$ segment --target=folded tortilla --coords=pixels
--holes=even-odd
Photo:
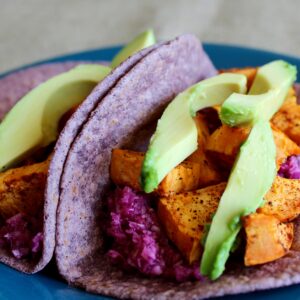
[[[106,94],[116,83],[121,78],[143,57],[159,45],[155,45],[141,51],[137,54],[126,61],[117,68],[102,81],[101,85],[95,88],[92,97],[88,97],[79,107],[69,120],[73,120],[67,124],[60,134],[53,153],[48,172],[45,191],[43,214],[43,247],[42,254],[38,261],[30,258],[26,259],[17,259],[10,254],[6,249],[0,248],[0,261],[20,271],[27,273],[34,273],[43,269],[50,261],[53,256],[55,245],[56,219],[56,213],[58,202],[58,188],[60,180],[60,174],[62,170],[65,158],[70,148],[72,142],[87,119],[93,110],[101,100],[102,96]],[[11,109],[18,100],[37,85],[58,74],[69,70],[82,62],[67,62],[59,63],[47,64],[29,68],[12,74],[0,79],[0,118],[3,118],[5,114]]]
[[[110,156],[112,148],[122,148],[140,150],[148,143],[149,135],[146,130],[161,113],[164,106],[177,94],[188,86],[214,73],[213,68],[203,69],[203,60],[207,59],[197,39],[189,35],[185,35],[159,47],[147,55],[127,73],[101,101],[74,141],[65,161],[60,184],[60,199],[57,214],[57,236],[56,257],[59,270],[63,277],[71,284],[85,289],[90,292],[127,299],[199,299],[284,286],[300,282],[300,252],[299,225],[296,221],[295,238],[292,249],[286,256],[274,262],[254,267],[244,267],[242,262],[230,262],[224,275],[219,279],[213,282],[208,279],[200,281],[177,283],[160,278],[149,278],[139,273],[129,273],[111,265],[106,255],[103,206],[107,192],[111,186],[109,175]]]
[[[54,183],[59,182],[59,177],[56,178],[61,171],[58,166],[63,166],[62,161],[64,156],[68,153],[71,143],[78,133],[82,125],[102,97],[92,97],[83,102],[72,118],[75,120],[61,132],[63,143],[57,143],[55,147],[48,173],[46,184],[43,214],[43,249],[41,257],[38,261],[30,258],[26,259],[17,259],[10,254],[7,250],[0,248],[0,261],[18,270],[28,273],[34,273],[39,271],[47,265],[53,256],[55,244],[56,211],[58,202],[57,191],[51,189]],[[28,92],[39,84],[54,76],[71,69],[82,62],[66,62],[62,63],[47,64],[29,68],[12,74],[0,79],[0,118],[3,118],[5,114],[15,105],[18,100]],[[104,80],[100,87],[95,90],[95,94],[106,94],[109,90],[116,82],[120,78],[138,61],[150,51],[157,46],[151,48],[145,49],[133,57],[129,59],[118,68]]]

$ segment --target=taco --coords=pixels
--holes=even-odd
[[[149,139],[164,107],[181,91],[202,79],[215,75],[212,65],[195,37],[186,35],[160,46],[142,59],[104,96],[72,143],[70,150],[59,164],[53,166],[61,169],[60,182],[56,182],[58,196],[56,261],[61,275],[71,284],[85,289],[90,292],[122,298],[143,299],[199,299],[284,286],[300,282],[300,271],[298,264],[300,257],[299,240],[298,199],[297,194],[299,182],[290,178],[298,178],[297,162],[300,148],[295,144],[297,132],[291,135],[289,128],[296,127],[297,119],[288,119],[289,109],[283,105],[272,119],[272,128],[277,150],[276,160],[273,146],[274,161],[270,165],[273,173],[276,162],[280,177],[276,177],[275,184],[269,192],[267,205],[259,208],[257,213],[243,219],[245,230],[254,228],[259,236],[262,222],[272,225],[274,236],[280,238],[272,240],[279,250],[270,260],[269,252],[274,254],[272,247],[260,254],[263,261],[253,263],[251,252],[248,258],[248,268],[243,265],[239,251],[229,263],[224,274],[215,282],[199,274],[199,264],[187,266],[186,262],[200,254],[180,244],[180,240],[188,241],[192,236],[179,236],[180,228],[168,223],[174,202],[173,213],[187,207],[186,214],[198,213],[189,207],[190,199],[205,201],[208,205],[202,211],[214,208],[206,222],[210,221],[225,188],[228,174],[240,146],[249,134],[248,128],[226,129],[215,116],[220,107],[202,111],[195,117],[203,139],[210,142],[210,158],[204,158],[205,173],[191,167],[194,159],[198,159],[197,153],[175,170],[170,184],[167,180],[160,184],[151,196],[143,194],[139,177],[144,156],[140,151],[146,151]],[[250,82],[256,77],[257,68],[230,71],[244,74]],[[286,100],[294,105],[294,112],[299,111],[294,90],[290,90]],[[279,204],[280,214],[275,217],[273,204]],[[193,177],[201,178],[194,187]],[[289,127],[285,126],[284,118],[289,120]],[[120,188],[113,192],[115,183]],[[285,197],[291,201],[279,202]],[[156,214],[157,209],[161,212],[160,217]],[[221,168],[214,164],[217,160]],[[157,194],[161,196],[157,204]],[[169,126],[177,125],[170,121]],[[263,128],[269,128],[266,122]],[[229,152],[223,151],[229,146]]]
[[[14,160],[9,161],[9,167],[2,163],[0,177],[1,184],[0,209],[0,261],[26,273],[34,273],[44,268],[53,256],[55,241],[56,212],[58,201],[55,190],[51,190],[51,185],[61,170],[49,166],[57,165],[67,153],[74,138],[89,115],[101,99],[101,95],[105,95],[126,72],[148,53],[159,45],[150,46],[152,41],[147,40],[148,44],[143,43],[140,36],[140,43],[126,51],[124,55],[130,56],[130,51],[137,51],[135,48],[149,46],[124,62],[103,80],[100,86],[95,89],[96,97],[90,97],[81,106],[80,103],[102,77],[109,73],[110,68],[83,62],[71,62],[47,64],[29,68],[7,75],[0,80],[0,90],[1,96],[0,117],[4,118],[2,124],[2,143],[11,139],[5,132],[12,132],[12,121],[17,118],[23,119],[23,111],[25,117],[31,115],[31,108],[25,108],[26,104],[16,113],[16,105],[20,99],[27,103],[30,94],[39,94],[30,98],[54,98],[44,108],[42,119],[48,112],[50,106],[57,106],[52,113],[52,119],[58,110],[60,116],[57,124],[50,120],[50,130],[54,129],[59,130],[64,139],[64,144],[56,143],[56,135],[51,141],[26,152],[19,157],[15,154]],[[63,86],[66,77],[53,77],[59,74],[70,76],[67,71],[73,72],[74,94],[72,90],[72,81],[66,84],[65,93]],[[23,128],[16,128],[15,133],[21,139],[31,139],[29,129],[27,138]],[[58,107],[63,105],[64,101],[73,103],[75,98],[77,102],[68,110]],[[48,79],[52,78],[57,81],[49,89]],[[45,82],[44,89],[36,92],[35,88]],[[39,103],[34,102],[30,105],[36,110],[39,110]],[[12,154],[6,155],[2,149],[1,158],[13,156]],[[74,113],[74,120],[69,126],[65,126],[68,120],[73,118]],[[54,88],[53,96],[46,94]],[[62,83],[62,87],[56,87],[57,82]],[[3,123],[9,124],[3,131]],[[29,117],[23,125],[31,122]],[[78,88],[80,80],[84,83]],[[21,142],[17,142],[16,149]],[[68,100],[63,98],[73,98]],[[9,152],[9,147],[5,146]],[[35,127],[41,126],[36,124]]]
[[[45,199],[44,195],[48,174],[48,168],[54,143],[49,144],[39,148],[19,159],[15,163],[4,169],[0,174],[1,179],[0,214],[0,261],[26,273],[34,273],[44,268],[52,258],[54,249],[55,217],[57,202]],[[36,88],[50,79],[56,78],[57,75],[64,74],[78,66],[81,62],[67,62],[65,63],[58,63],[46,64],[28,68],[8,75],[0,79],[0,86],[1,102],[0,114],[2,121],[1,127],[7,120],[8,112],[23,98]],[[62,127],[71,114],[72,110],[61,118],[59,126]],[[24,109],[23,114],[28,116],[28,122],[30,123],[31,112]],[[23,128],[19,128],[21,138]],[[32,137],[26,136],[29,140]],[[11,153],[15,150],[11,148]]]

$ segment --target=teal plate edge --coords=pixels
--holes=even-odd
[[[16,271],[4,265],[0,264],[0,300],[12,300],[27,299],[36,300],[40,299],[53,300],[65,300],[69,299],[76,300],[102,300],[113,299],[107,297],[90,294],[78,289],[70,287],[58,276],[53,275],[53,271],[49,266],[46,270],[34,275],[27,275]],[[209,43],[204,43],[204,47],[210,57],[218,69],[223,69],[237,67],[258,66],[276,59],[283,59],[295,65],[300,71],[300,59],[296,57],[286,55],[257,49],[238,46]],[[69,60],[109,61],[120,48],[119,46],[91,50],[60,56],[45,60],[40,61],[0,74],[0,78],[17,71],[44,63],[61,62]],[[261,300],[277,300],[281,299],[290,300],[299,298],[300,292],[300,285],[294,285],[292,286],[262,291],[223,297],[222,299],[227,300],[231,299],[236,300],[248,300],[252,299]],[[300,76],[298,75],[297,81],[299,81]]]

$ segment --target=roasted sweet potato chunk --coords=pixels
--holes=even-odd
[[[199,242],[203,235],[204,225],[210,222],[210,218],[217,208],[220,199],[226,187],[226,183],[219,184],[190,192],[173,195],[167,198],[162,198],[159,200],[158,211],[159,216],[168,236],[188,260],[190,262],[196,261],[200,256],[202,252],[202,248]],[[270,191],[266,194],[264,206],[258,209],[259,215],[270,216],[272,221],[274,217],[280,224],[279,228],[286,226],[283,222],[289,221],[297,217],[300,213],[300,180],[293,180],[282,178],[277,176]]]
[[[49,160],[47,161],[17,168],[11,169],[0,174],[0,216],[5,219],[10,217],[20,212],[22,212],[34,216],[41,211],[44,201],[44,193],[48,170]]]
[[[112,152],[110,170],[110,175],[112,180],[116,185],[125,186],[129,186],[136,190],[141,191],[140,182],[139,180],[141,172],[142,165],[144,158],[144,153],[131,151],[127,150],[117,149],[113,149]]]
[[[202,163],[197,163],[189,161],[182,162],[169,173],[160,184],[156,192],[161,195],[168,195],[196,189],[202,186],[209,185],[220,181],[220,176],[214,169],[210,169],[205,159],[200,162]],[[142,153],[126,150],[118,149],[114,149],[112,152],[110,171],[111,179],[116,185],[125,186],[129,186],[137,190],[141,191],[140,182],[139,183],[142,164],[145,155]]]
[[[291,247],[294,234],[294,230],[293,223],[282,223],[275,217],[255,213],[243,218],[243,225],[245,229],[247,241],[244,259],[245,266],[251,266],[266,263],[277,259],[285,255]]]
[[[250,128],[234,127],[230,127],[226,125],[223,125],[219,128],[210,136],[206,145],[206,150],[210,157],[211,157],[218,162],[224,166],[231,167],[233,164],[237,154],[241,145],[246,139],[250,131]]]
[[[296,218],[300,213],[300,180],[296,179],[288,179],[277,176],[274,181],[272,186],[268,193],[265,196],[265,203],[262,207],[257,210],[257,212],[262,213],[266,215],[272,215],[279,219],[281,222],[285,222],[290,221]]]
[[[274,125],[288,136],[292,140],[300,146],[300,105],[297,104],[297,100],[296,98],[294,89],[291,89],[289,93],[287,98],[279,110],[273,117],[271,121]]]
[[[209,156],[214,159],[227,168],[231,168],[241,145],[246,139],[251,129],[244,127],[231,127],[223,125],[215,131],[209,138],[206,146],[206,150]],[[273,135],[276,146],[276,160],[278,168],[285,160],[288,156],[293,155],[300,154],[300,147],[274,126],[272,126]]]
[[[168,198],[160,198],[158,205],[158,215],[165,229],[168,236],[174,243],[190,263],[198,260],[202,252],[202,248],[200,241],[203,235],[205,225],[211,222],[212,215],[216,210],[221,196],[227,183],[220,183],[220,184],[189,192],[174,195]]]

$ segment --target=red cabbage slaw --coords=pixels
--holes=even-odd
[[[149,276],[160,276],[182,282],[189,280],[200,280],[199,263],[189,266],[182,258],[180,254],[169,242],[165,234],[162,230],[155,212],[151,205],[151,197],[145,194],[136,192],[129,187],[121,188],[117,188],[113,194],[108,198],[109,218],[109,222],[107,230],[107,234],[114,239],[112,247],[107,253],[112,263],[116,264],[127,270],[137,270],[142,273]]]

